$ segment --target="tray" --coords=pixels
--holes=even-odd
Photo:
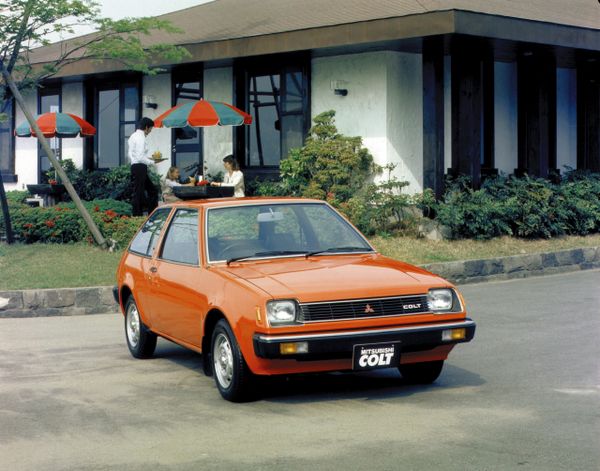
[[[234,187],[218,187],[206,185],[207,186],[176,186],[172,188],[174,195],[178,198],[183,200],[200,199],[212,198],[233,197],[234,191]]]

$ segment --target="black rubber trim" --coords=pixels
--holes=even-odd
[[[351,358],[354,345],[373,343],[396,343],[400,345],[401,351],[405,353],[429,350],[438,346],[469,342],[474,336],[476,325],[470,318],[463,321],[451,322],[423,326],[394,328],[379,330],[363,330],[355,332],[349,332],[322,334],[292,335],[288,334],[279,336],[260,334],[255,334],[253,340],[255,353],[258,357],[268,359],[292,359],[309,361],[345,358]],[[284,355],[280,354],[280,344],[286,342],[308,342],[308,354]],[[454,341],[441,341],[441,331],[455,328],[466,328],[466,336],[464,340]]]
[[[112,289],[113,296],[117,304],[120,304],[119,295],[119,293],[118,286],[114,285]]]

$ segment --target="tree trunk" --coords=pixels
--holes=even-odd
[[[2,176],[0,171],[0,199],[1,207],[3,215],[6,235],[6,240],[8,244],[12,244],[14,242],[14,238],[8,205]]]
[[[107,248],[107,243],[103,236],[86,209],[82,203],[67,175],[54,154],[47,140],[43,135],[33,116],[26,106],[24,100],[11,75],[6,69],[3,61],[0,61],[0,68],[3,76],[12,93],[15,100],[24,113],[37,138],[51,163],[60,177],[69,195],[80,213],[98,245],[104,248]]]

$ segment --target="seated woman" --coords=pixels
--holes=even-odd
[[[212,182],[211,186],[228,186],[234,188],[234,197],[244,197],[245,195],[244,177],[242,172],[240,171],[239,166],[233,155],[227,155],[223,160],[226,171],[223,182]]]
[[[164,202],[167,203],[179,201],[181,200],[173,194],[173,187],[178,186],[194,186],[193,180],[188,183],[184,184],[179,183],[180,173],[178,167],[174,166],[169,168],[165,178],[161,179],[161,188]],[[190,180],[194,179],[190,176]]]

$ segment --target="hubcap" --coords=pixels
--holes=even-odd
[[[129,344],[134,348],[138,345],[140,332],[140,323],[139,314],[137,309],[135,305],[132,305],[129,309],[127,313],[126,329],[127,337]]]
[[[228,337],[220,332],[215,340],[213,351],[214,370],[219,384],[225,389],[229,387],[232,381],[234,364],[232,349]]]

